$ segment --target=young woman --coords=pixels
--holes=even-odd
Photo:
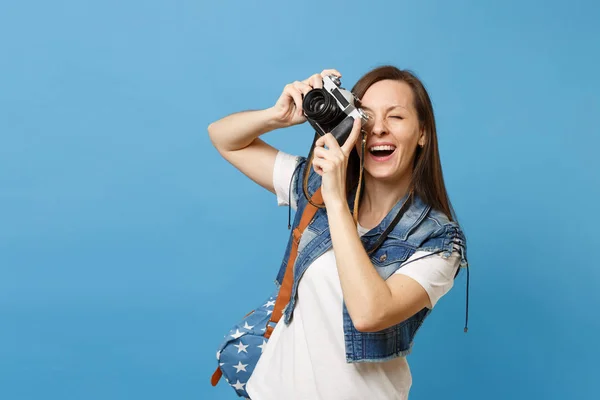
[[[258,138],[262,133],[306,122],[302,107],[303,96],[314,88],[321,88],[324,75],[341,75],[337,70],[325,70],[306,79],[288,84],[274,106],[268,109],[233,114],[209,125],[210,138],[221,155],[251,179],[275,194],[279,205],[288,205],[297,210],[294,226],[298,226],[300,213],[308,204],[304,190],[304,174],[308,174],[307,188],[310,195],[320,188],[324,204],[302,236],[294,268],[294,281],[291,299],[283,314],[283,323],[277,324],[245,389],[253,400],[298,399],[406,399],[412,384],[411,372],[405,357],[410,352],[416,332],[439,299],[451,289],[459,268],[467,266],[465,238],[455,218],[445,189],[439,157],[434,115],[430,99],[421,82],[412,73],[385,65],[370,71],[359,80],[352,90],[369,119],[363,126],[357,119],[348,140],[340,146],[330,133],[316,140],[311,160],[279,151]],[[276,283],[281,284],[290,247],[289,243]],[[360,190],[355,223],[352,213],[356,190]],[[392,225],[382,244],[376,240]],[[361,161],[365,168],[359,185]],[[391,224],[396,216],[402,216],[396,224]]]

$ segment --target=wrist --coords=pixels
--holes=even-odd
[[[349,205],[342,199],[332,199],[327,202],[326,206],[327,210],[336,213],[350,212]]]
[[[282,118],[280,114],[274,106],[263,110],[266,122],[268,126],[271,130],[282,128],[289,126]]]

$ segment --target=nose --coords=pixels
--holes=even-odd
[[[380,136],[386,134],[388,129],[383,118],[376,116],[371,116],[369,121],[371,126],[368,127],[371,128],[366,130],[374,135]]]

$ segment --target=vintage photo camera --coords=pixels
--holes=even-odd
[[[323,88],[316,88],[308,92],[304,97],[302,106],[304,114],[309,122],[320,136],[330,133],[335,137],[341,147],[350,134],[353,125],[354,119],[361,118],[363,124],[367,122],[368,116],[359,108],[355,106],[355,96],[349,91],[341,87],[341,83],[338,77],[334,75],[328,75],[323,78]]]

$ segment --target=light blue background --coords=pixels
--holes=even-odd
[[[411,399],[590,399],[598,397],[600,242],[598,236],[599,172],[600,10],[597,2],[365,1],[240,2],[164,1],[22,1],[0,4],[0,399],[237,399],[224,380],[214,389],[208,381],[216,365],[215,352],[226,330],[269,294],[287,242],[287,208],[277,208],[275,198],[225,162],[208,141],[207,124],[234,111],[272,106],[285,84],[330,67],[339,69],[348,88],[369,68],[388,63],[414,70],[423,79],[434,101],[444,173],[448,191],[467,236],[471,267],[470,332],[463,334],[466,274],[461,275],[420,332],[409,360],[414,377]],[[265,141],[289,153],[307,155],[313,134],[308,124],[264,135]]]

